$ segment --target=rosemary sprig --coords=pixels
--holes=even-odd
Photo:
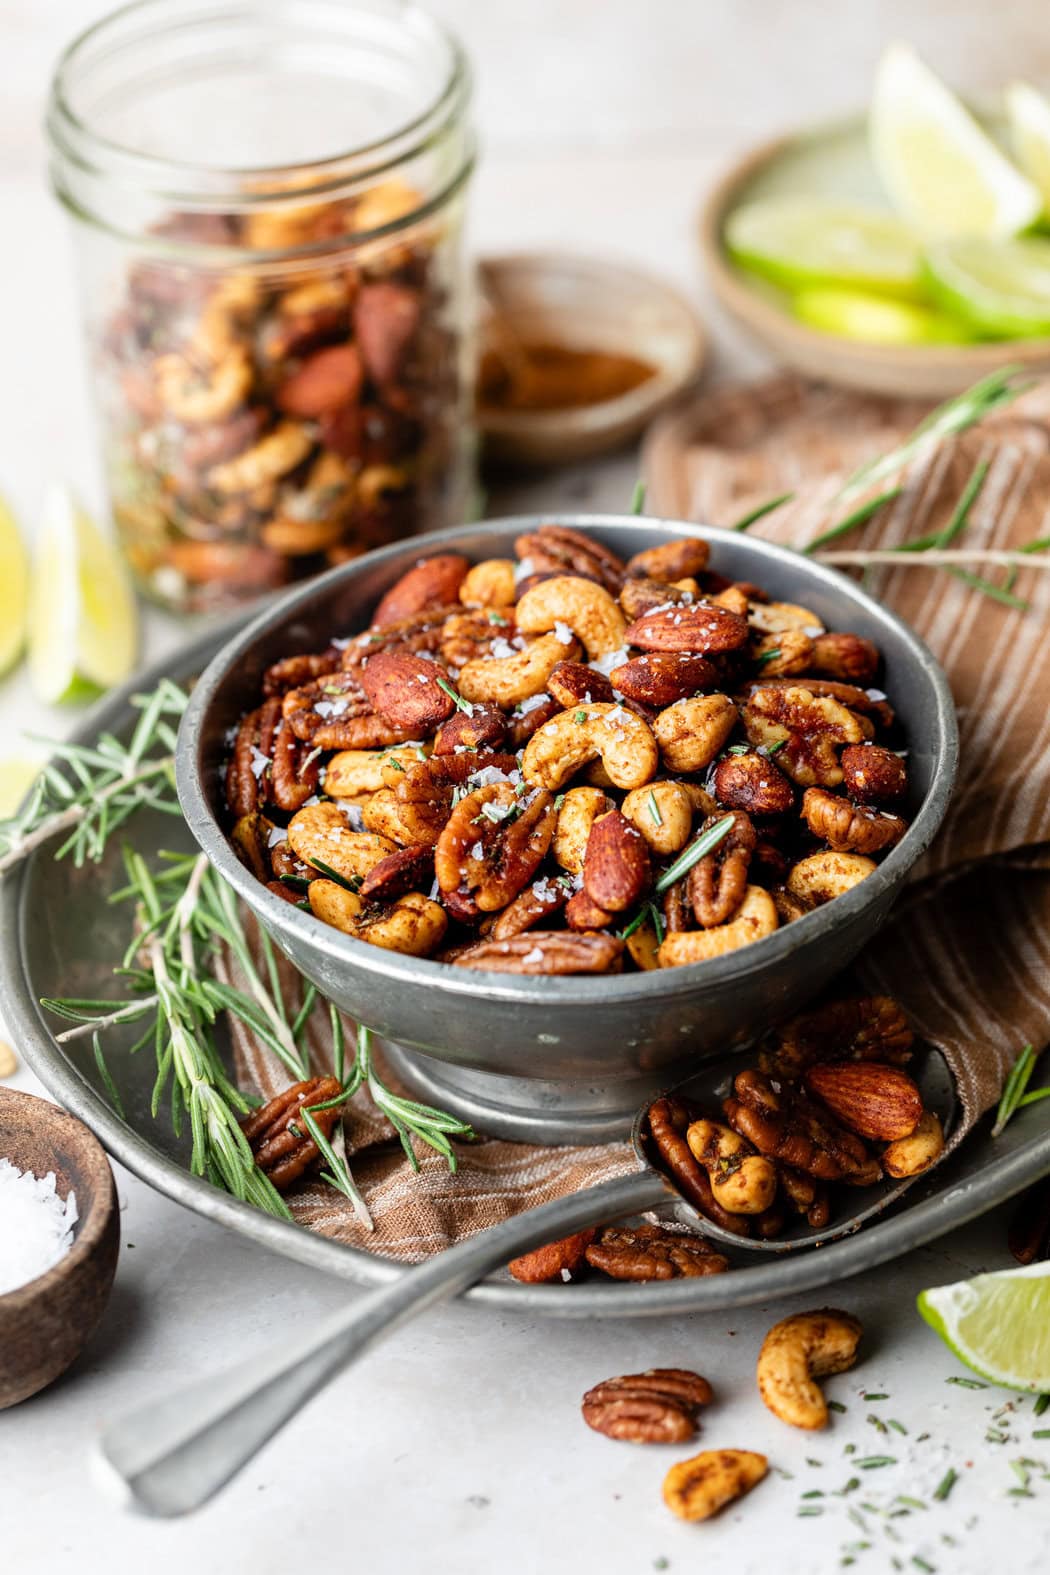
[[[1033,1074],[1038,1057],[1033,1045],[1029,1043],[1025,1045],[1007,1076],[991,1133],[992,1137],[998,1137],[1018,1109],[1050,1097],[1050,1086],[1028,1091],[1028,1085]]]
[[[655,893],[660,894],[665,892],[687,873],[699,860],[718,846],[729,833],[735,823],[734,815],[727,815],[697,837],[655,882]]]
[[[469,715],[473,713],[473,704],[464,699],[447,680],[438,677],[437,681],[438,685],[454,703],[456,708]]]
[[[446,1159],[451,1172],[455,1172],[458,1165],[456,1154],[448,1140],[449,1135],[472,1141],[474,1133],[470,1126],[451,1115],[432,1107],[396,1094],[385,1086],[378,1076],[373,1062],[370,1031],[362,1025],[358,1028],[357,1052],[351,1076],[345,1085],[348,1097],[362,1085],[366,1087],[376,1107],[386,1116],[397,1132],[403,1148],[414,1170],[418,1170],[419,1164],[411,1140],[414,1135]]]
[[[783,504],[793,500],[795,496],[794,492],[785,492],[757,506],[740,518],[729,528],[735,532],[744,532],[763,517]]]

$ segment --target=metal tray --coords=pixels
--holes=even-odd
[[[164,1111],[155,1122],[149,1108],[154,1069],[148,1054],[121,1060],[116,1038],[108,1057],[128,1118],[121,1121],[105,1098],[87,1039],[58,1047],[37,1001],[45,995],[105,996],[113,992],[112,961],[124,949],[126,913],[107,906],[106,896],[122,879],[119,849],[112,848],[103,864],[78,870],[42,849],[0,888],[0,988],[9,1029],[29,1063],[51,1094],[92,1128],[111,1154],[149,1185],[182,1204],[290,1258],[361,1284],[381,1284],[406,1270],[401,1266],[262,1214],[189,1174],[187,1148],[174,1139]],[[912,1188],[892,1213],[853,1236],[817,1251],[742,1265],[726,1275],[641,1285],[588,1281],[573,1285],[526,1286],[501,1273],[466,1293],[471,1300],[491,1307],[560,1317],[639,1316],[734,1308],[822,1287],[892,1259],[971,1220],[1050,1171],[1050,1111],[1038,1103],[1021,1112],[993,1144],[985,1122],[950,1161]],[[89,742],[104,728],[120,734],[131,728],[130,693],[150,688],[164,673],[183,683],[193,679],[240,623],[205,634],[96,707],[75,736]],[[147,855],[159,847],[191,849],[189,832],[173,818],[143,813],[127,825],[127,839]]]

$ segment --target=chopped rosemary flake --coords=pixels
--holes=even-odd
[[[657,880],[654,889],[657,894],[663,894],[694,866],[699,860],[717,847],[728,835],[735,823],[735,816],[731,814],[724,817],[698,836]]]
[[[577,725],[581,725],[585,723],[587,719],[587,713],[583,710],[579,710],[575,713],[574,720]]]
[[[862,1393],[862,1398],[868,1402],[873,1402],[887,1399],[891,1397],[887,1393],[875,1392]]]
[[[932,1494],[935,1501],[943,1502],[947,1500],[958,1478],[958,1473],[950,1467]]]
[[[1033,1431],[1031,1435],[1033,1439],[1041,1439],[1050,1438],[1050,1428],[1046,1428],[1042,1429],[1038,1429]]]
[[[813,1457],[805,1457],[805,1463],[809,1466],[815,1468],[822,1468],[823,1462]]]
[[[819,1516],[824,1514],[823,1506],[812,1504],[799,1507],[796,1512],[797,1517],[803,1518]]]
[[[929,1508],[924,1501],[902,1494],[897,1495],[897,1502],[910,1508],[924,1511]]]
[[[761,666],[768,662],[781,656],[783,650],[777,646],[761,653],[756,659],[756,665]]]
[[[846,1483],[842,1489],[838,1490],[838,1496],[844,1496],[858,1488],[861,1484],[861,1479],[852,1476]]]
[[[897,1419],[892,1418],[888,1420],[888,1426],[894,1429],[902,1435],[906,1435],[908,1431],[906,1427]]]
[[[635,483],[628,512],[632,515],[638,516],[643,515],[646,495],[646,482],[640,478]]]
[[[911,1561],[914,1566],[921,1571],[925,1572],[925,1575],[935,1575],[935,1567],[919,1555],[914,1554]]]
[[[650,789],[648,796],[648,809],[650,816],[654,822],[658,826],[663,824],[662,817],[654,792]]]
[[[876,1427],[877,1430],[884,1434],[888,1432],[887,1424],[874,1414],[870,1414],[865,1418],[868,1423]]]
[[[858,1458],[855,1463],[859,1468],[867,1470],[880,1468],[898,1463],[896,1457],[885,1455],[877,1455]]]
[[[785,737],[784,739],[778,740],[771,745],[763,746],[764,753],[768,759],[772,759],[776,754],[786,746],[789,740]]]
[[[555,812],[559,811],[565,800],[565,793],[559,793],[555,798],[553,807]]]
[[[1050,1407],[1050,1393],[1045,1393],[1037,1396],[1033,1409],[1033,1414],[1038,1417],[1044,1414]]]
[[[454,703],[457,708],[469,715],[473,713],[473,704],[462,697],[447,680],[438,677],[437,681],[438,685]]]
[[[311,860],[312,866],[336,884],[349,892],[356,894],[361,884],[361,876],[355,876],[347,879],[332,867],[320,859],[315,858]]]
[[[730,528],[733,532],[743,532],[749,529],[756,522],[783,504],[792,500],[796,494],[792,492],[786,492],[757,506],[735,522]]]
[[[740,743],[729,746],[727,754],[736,756],[749,753],[750,751],[750,745]]]
[[[829,1400],[826,1402],[829,1410],[839,1413],[846,1413],[847,1407],[842,1403],[835,1400]]]
[[[982,1381],[966,1378],[961,1376],[953,1375],[946,1379],[946,1383],[974,1390],[982,1390],[987,1388],[988,1384]]]

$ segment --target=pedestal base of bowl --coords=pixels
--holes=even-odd
[[[651,1077],[590,1084],[584,1081],[563,1082],[513,1077],[465,1069],[384,1040],[379,1042],[382,1061],[397,1082],[401,1083],[412,1096],[450,1112],[471,1124],[480,1135],[541,1144],[597,1144],[620,1140],[627,1141],[638,1109],[667,1086],[667,1081]],[[680,1081],[688,1072],[681,1069],[672,1081]]]

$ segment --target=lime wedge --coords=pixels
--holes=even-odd
[[[971,1279],[922,1291],[917,1299],[920,1313],[961,1361],[984,1378],[1006,1388],[1039,1392],[1050,1392],[1050,1261],[1024,1268],[980,1275]]]
[[[0,676],[10,670],[21,654],[25,643],[29,582],[29,565],[26,550],[13,515],[7,505],[0,498]]]
[[[945,242],[931,248],[925,257],[924,268],[930,294],[945,309],[958,315],[989,337],[1032,337],[1050,333],[1050,240],[1023,236],[1011,241],[993,242],[970,239]]]
[[[884,52],[877,71],[869,125],[872,156],[888,196],[899,212],[927,237],[939,239],[957,236],[1008,237],[1032,224],[1042,208],[1039,192],[1010,162],[951,91],[928,69],[909,46],[894,43]]]
[[[744,204],[729,215],[723,236],[728,252],[738,264],[790,290],[818,284],[839,284],[906,298],[915,294],[919,275],[919,249],[905,225],[893,215],[874,208],[855,207],[815,198],[785,196]]]
[[[114,545],[101,533],[65,486],[54,485],[47,494],[32,574],[28,620],[30,677],[38,697],[47,703],[72,703],[91,698],[129,676],[137,650],[137,610],[123,564]]]
[[[864,292],[832,287],[815,287],[797,292],[792,304],[794,315],[803,322],[821,331],[863,343],[899,346],[965,342],[973,338],[972,332],[956,318],[929,308]]]
[[[41,767],[39,762],[20,757],[9,757],[0,761],[0,821],[8,819],[14,815],[33,782],[40,773]]]
[[[1045,207],[1050,209],[1050,100],[1025,83],[1014,83],[1007,88],[1005,96],[1015,156],[1022,169],[1039,190]]]

